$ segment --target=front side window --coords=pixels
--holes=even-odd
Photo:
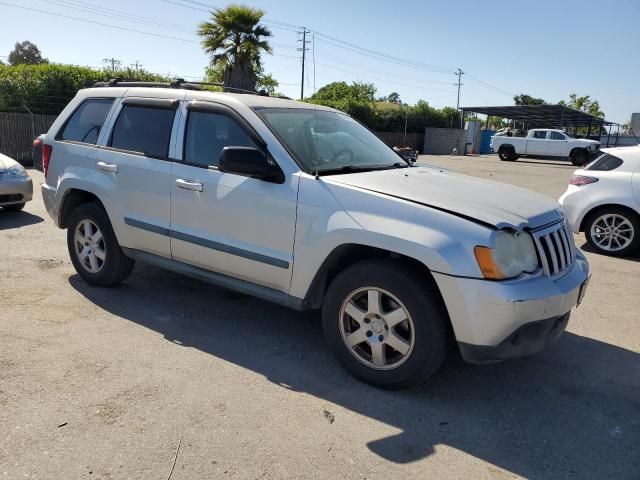
[[[258,114],[307,172],[315,172],[319,174],[341,170],[345,172],[363,170],[390,168],[408,165],[395,152],[374,134],[349,116],[340,113],[313,109],[265,108],[257,111]]]
[[[538,139],[545,139],[546,137],[547,132],[545,131],[535,131],[533,137],[533,138]]]
[[[108,113],[111,107],[114,102],[114,98],[102,98],[100,99],[89,99],[85,101],[77,108],[68,121],[59,137],[62,140],[72,141],[90,144],[96,144],[101,129]]]
[[[114,126],[111,136],[110,147],[141,153],[146,156],[163,159],[167,158],[172,128],[176,110],[165,108],[149,107],[132,104],[125,104],[122,109]]]
[[[614,170],[623,164],[623,161],[619,158],[615,156],[608,154],[604,154],[599,157],[586,168],[587,170],[596,171],[610,171]]]
[[[565,136],[562,134],[558,132],[551,132],[550,140],[565,140]]]
[[[188,118],[185,137],[184,156],[184,161],[190,164],[203,167],[218,166],[220,155],[224,147],[233,146],[251,147],[256,148],[256,144],[239,124],[231,118],[225,115],[211,112],[191,111]]]

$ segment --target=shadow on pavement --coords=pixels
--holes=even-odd
[[[324,344],[318,312],[297,312],[138,263],[134,273],[124,285],[110,289],[90,287],[76,274],[69,279],[70,284],[90,301],[113,314],[161,333],[170,342],[197,349],[256,372],[284,388],[304,392],[400,429],[402,433],[362,445],[354,444],[354,448],[366,448],[391,462],[406,463],[422,459],[434,453],[434,445],[445,444],[521,476],[537,478],[636,478],[640,467],[640,354],[608,344],[566,332],[549,350],[534,357],[481,367],[453,361],[421,387],[401,392],[387,392],[359,383],[342,370]]]
[[[40,223],[44,221],[42,217],[23,211],[14,212],[10,211],[4,211],[0,206],[0,230],[3,230],[21,227]]]
[[[624,257],[610,257],[613,258],[617,258],[624,261],[640,262],[640,250],[628,256]],[[583,251],[606,257],[606,255],[601,254],[596,251],[589,243],[585,241],[579,248]]]

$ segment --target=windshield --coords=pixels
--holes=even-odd
[[[258,114],[294,156],[301,166],[308,172],[327,173],[367,170],[407,166],[406,162],[373,133],[347,115],[329,111],[308,109],[268,108],[257,110]]]

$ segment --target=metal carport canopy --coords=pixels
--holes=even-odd
[[[586,127],[600,125],[616,125],[615,123],[609,122],[603,118],[594,116],[586,112],[582,111],[560,104],[546,104],[542,105],[523,105],[501,106],[477,107],[461,107],[462,112],[470,112],[492,116],[505,118],[511,120],[526,122],[530,128],[543,127],[549,128],[553,126],[560,128],[567,126],[578,127]]]

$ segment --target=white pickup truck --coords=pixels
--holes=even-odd
[[[491,137],[491,147],[493,151],[498,153],[500,159],[504,161],[515,161],[522,155],[537,157],[559,157],[570,159],[573,165],[581,166],[587,163],[594,152],[598,150],[601,144],[597,141],[584,139],[576,139],[562,130],[548,129],[533,129],[528,131],[528,135],[524,137],[498,135]]]

